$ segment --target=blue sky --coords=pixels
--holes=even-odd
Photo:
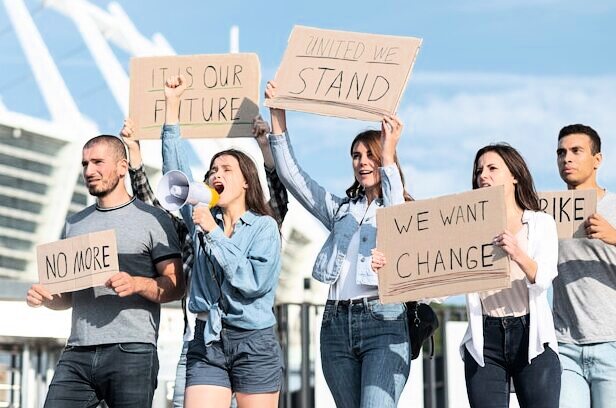
[[[229,27],[237,24],[240,29],[240,51],[257,53],[261,60],[263,81],[273,77],[284,51],[291,28],[295,24],[342,30],[422,37],[424,41],[398,112],[406,125],[399,153],[411,193],[419,199],[467,190],[470,186],[472,160],[477,149],[490,142],[506,141],[521,151],[529,164],[539,190],[555,190],[563,187],[556,171],[555,158],[556,134],[563,125],[580,122],[596,127],[603,139],[605,162],[599,174],[600,184],[616,191],[616,172],[610,171],[616,158],[616,27],[616,4],[612,1],[502,0],[478,0],[439,2],[399,1],[364,2],[314,0],[309,2],[271,1],[174,1],[119,1],[141,33],[149,37],[159,31],[179,54],[223,53],[228,51]],[[97,123],[102,133],[116,133],[121,123],[122,116],[72,22],[52,9],[40,7],[41,2],[28,0],[25,4],[35,12],[35,21],[54,57],[80,109]],[[296,152],[302,165],[319,181],[341,195],[352,179],[348,147],[355,133],[377,124],[290,112],[288,122]],[[0,97],[7,109],[43,117],[48,115],[2,5],[0,9]],[[118,57],[128,69],[128,56],[116,48]],[[98,0],[92,3],[104,8],[110,2]]]

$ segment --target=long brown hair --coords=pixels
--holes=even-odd
[[[479,186],[477,182],[477,168],[480,157],[487,152],[494,152],[500,156],[511,173],[517,181],[515,185],[515,199],[518,206],[525,210],[540,211],[539,202],[532,176],[523,158],[516,149],[505,143],[497,143],[483,147],[477,152],[474,160],[472,182],[473,189],[477,189]]]
[[[358,134],[354,139],[351,145],[350,152],[352,158],[353,154],[353,150],[358,143],[363,143],[372,154],[374,160],[378,167],[382,167],[382,154],[381,131],[375,130],[367,130]],[[346,191],[347,197],[353,199],[365,194],[364,189],[356,179],[355,179],[353,183]],[[405,201],[412,201],[413,199],[404,187],[405,185],[405,179],[396,153],[394,156],[394,160],[400,174],[404,190],[403,192]],[[381,183],[379,180],[379,196],[382,197],[382,192]]]
[[[246,193],[245,200],[246,208],[256,214],[261,215],[266,215],[275,218],[270,207],[266,202],[261,185],[256,166],[252,159],[245,153],[235,149],[229,149],[216,153],[212,158],[210,164],[210,170],[216,159],[221,156],[232,156],[238,161],[240,170],[248,186]],[[211,173],[208,170],[206,177]]]

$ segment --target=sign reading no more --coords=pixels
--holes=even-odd
[[[52,294],[74,291],[91,287],[104,285],[109,278],[119,271],[117,244],[114,229],[82,235],[37,246],[37,258],[39,281]]]

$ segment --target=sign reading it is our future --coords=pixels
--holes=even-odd
[[[196,138],[252,137],[252,121],[259,113],[259,104],[260,68],[258,55],[249,53],[231,54],[141,57],[131,59],[130,76],[130,94],[129,115],[133,121],[136,132],[135,137],[143,139],[159,139],[161,132],[161,127],[165,120],[166,107],[164,90],[165,82],[170,76],[181,75],[185,78],[187,87],[181,97],[179,117],[183,137]]]

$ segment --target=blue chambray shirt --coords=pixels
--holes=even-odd
[[[383,198],[374,200],[369,206],[366,197],[362,196],[355,199],[342,198],[332,194],[323,188],[298,166],[287,133],[283,135],[270,135],[269,140],[279,177],[287,189],[300,203],[331,232],[317,256],[313,269],[313,277],[322,283],[333,284],[338,278],[353,234],[359,229],[360,237],[356,276],[356,283],[366,285],[378,286],[378,275],[371,269],[371,250],[376,247],[376,209],[404,203],[404,192],[400,174],[395,164],[380,168],[381,183]]]
[[[219,340],[223,322],[231,326],[250,330],[272,327],[275,323],[275,317],[273,313],[274,300],[280,272],[280,235],[276,221],[268,216],[260,216],[248,211],[242,215],[236,224],[231,237],[226,237],[223,232],[224,228],[221,210],[217,208],[212,209],[212,213],[219,227],[204,235],[204,248],[202,249],[192,218],[192,206],[186,205],[179,210],[193,237],[195,255],[188,308],[193,313],[207,312],[208,316],[204,331],[204,340],[206,344]],[[163,172],[178,170],[184,172],[192,181],[192,177],[180,133],[179,125],[165,125],[162,132]]]

